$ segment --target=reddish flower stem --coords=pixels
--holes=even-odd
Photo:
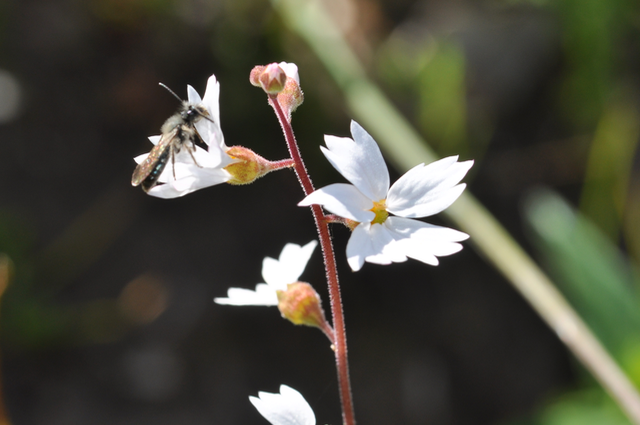
[[[324,259],[325,268],[329,290],[334,336],[334,347],[344,425],[355,425],[355,419],[350,385],[345,324],[334,253],[327,221],[320,205],[312,205],[311,208],[319,235]],[[276,113],[284,134],[291,157],[295,163],[294,169],[305,194],[308,195],[313,192],[314,188],[303,161],[290,123],[286,115],[280,106],[275,95],[269,95],[269,100]]]
[[[273,171],[280,170],[280,169],[293,167],[295,166],[295,162],[291,159],[282,159],[284,160],[273,161],[269,161],[269,171]]]

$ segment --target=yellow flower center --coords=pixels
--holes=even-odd
[[[374,206],[370,210],[375,214],[375,218],[370,222],[373,224],[381,224],[385,222],[389,215],[389,214],[386,210],[386,199],[383,199],[377,202],[374,202]]]

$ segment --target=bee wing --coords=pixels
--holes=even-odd
[[[176,127],[171,131],[162,135],[157,145],[153,147],[149,154],[136,168],[133,173],[131,182],[133,186],[139,186],[155,169],[159,159],[167,149],[169,149],[179,129]],[[160,174],[161,170],[157,172]]]

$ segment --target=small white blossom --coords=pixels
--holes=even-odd
[[[275,393],[259,392],[258,397],[250,396],[249,399],[263,417],[267,419],[272,425],[315,425],[316,421],[314,413],[312,409],[301,394],[293,388],[285,385],[280,385],[280,393]]]
[[[346,250],[349,264],[354,271],[358,271],[365,261],[378,264],[388,264],[413,258],[431,265],[438,265],[437,256],[450,255],[463,249],[459,242],[468,238],[467,234],[451,229],[426,223],[412,219],[430,216],[442,211],[452,204],[462,193],[466,185],[458,184],[472,166],[474,161],[457,162],[457,155],[442,159],[428,165],[420,164],[408,171],[390,187],[389,173],[381,153],[374,139],[356,122],[352,120],[351,127],[353,139],[324,135],[327,148],[321,147],[322,151],[329,161],[351,184],[333,184],[317,190],[306,197],[299,205],[304,206],[315,204],[321,205],[332,213],[358,223],[353,231]]]
[[[201,98],[195,89],[189,85],[187,87],[188,101],[197,104],[203,104],[209,111],[211,121],[203,118],[198,121],[195,126],[203,140],[209,146],[207,151],[198,146],[193,154],[198,165],[195,164],[193,159],[185,146],[175,157],[175,169],[170,159],[158,180],[159,184],[149,190],[148,194],[154,196],[162,198],[176,198],[203,188],[223,183],[229,180],[232,176],[223,168],[235,161],[225,152],[229,149],[225,144],[220,125],[219,100],[220,86],[214,74],[208,80],[204,98]],[[133,159],[140,164],[149,154],[144,154]],[[150,140],[154,145],[158,143],[161,136],[151,136]]]
[[[245,305],[278,306],[277,290],[286,290],[288,284],[297,282],[304,270],[318,242],[314,240],[304,246],[291,243],[285,245],[280,255],[278,260],[270,257],[265,257],[263,261],[262,276],[266,283],[259,283],[256,287],[255,291],[247,289],[233,287],[228,289],[227,298],[215,298],[214,302],[225,305],[232,305],[241,306]]]

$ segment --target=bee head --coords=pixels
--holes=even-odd
[[[196,123],[200,118],[204,118],[211,121],[207,108],[202,105],[196,105],[185,102],[185,106],[181,113],[182,118],[185,122]]]

